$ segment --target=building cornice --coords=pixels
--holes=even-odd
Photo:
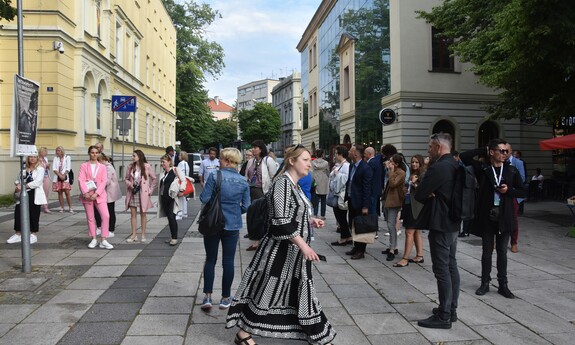
[[[489,103],[496,102],[499,97],[495,94],[474,94],[454,93],[440,92],[442,93],[428,92],[401,91],[383,97],[381,101],[382,106],[386,106],[401,101],[414,101],[420,102],[431,101],[433,102],[440,101],[444,103]]]

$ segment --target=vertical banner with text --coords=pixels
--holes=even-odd
[[[11,130],[10,134],[11,142],[11,157],[18,156],[25,156],[33,154],[37,154],[36,143],[36,138],[38,119],[38,112],[39,84],[31,80],[15,75],[14,82],[14,93],[12,109]]]

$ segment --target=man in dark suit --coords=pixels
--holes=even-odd
[[[174,149],[172,146],[168,146],[165,151],[167,155],[168,155],[171,157],[173,164],[175,167],[177,166],[179,162],[179,158]]]
[[[373,174],[372,179],[371,200],[371,204],[369,210],[369,214],[376,214],[377,210],[377,201],[381,195],[382,187],[382,180],[383,182],[382,173],[383,169],[380,161],[375,158],[375,149],[372,147],[367,147],[365,150],[365,159],[367,163],[372,169]]]
[[[414,195],[415,199],[424,204],[423,208],[418,219],[422,229],[429,229],[428,237],[432,262],[432,269],[437,281],[439,300],[439,307],[433,309],[433,315],[427,319],[418,321],[420,327],[450,329],[451,323],[457,320],[456,310],[458,301],[460,281],[456,258],[457,240],[461,222],[452,220],[449,214],[455,175],[459,165],[451,153],[451,138],[449,134],[440,133],[432,135],[429,142],[428,150],[432,163],[426,172]]]
[[[363,146],[359,144],[354,144],[349,151],[349,156],[352,160],[349,177],[346,186],[345,200],[348,201],[348,211],[349,224],[351,225],[354,218],[361,215],[365,215],[369,214],[371,205],[372,185],[373,172],[366,162],[363,161],[364,150]],[[366,247],[366,243],[354,242],[354,248],[350,251],[346,252],[347,255],[352,255],[351,259],[355,260],[364,258]]]

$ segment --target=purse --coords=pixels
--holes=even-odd
[[[329,206],[334,207],[338,207],[338,202],[339,196],[336,194],[330,189],[326,198],[326,204]]]
[[[186,186],[184,191],[182,191],[184,197],[188,197],[194,193],[194,187],[193,182],[194,184],[194,179],[190,177],[186,176]],[[176,172],[176,176],[178,179],[178,185],[180,185],[182,184],[182,180],[180,180],[179,176]]]
[[[223,213],[221,207],[220,201],[221,175],[221,171],[217,170],[217,182],[216,187],[209,201],[202,207],[198,221],[200,233],[205,236],[212,236],[219,235],[224,230],[225,222]]]
[[[353,218],[353,225],[357,234],[371,233],[374,232],[374,233],[378,231],[378,215],[374,214],[365,215],[357,216]]]
[[[348,202],[344,200],[344,197],[345,191],[343,191],[338,194],[337,205],[337,207],[341,210],[348,210]]]

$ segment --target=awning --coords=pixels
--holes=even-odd
[[[575,134],[570,134],[563,136],[554,138],[540,141],[539,144],[541,150],[545,150],[568,149],[575,149]]]

